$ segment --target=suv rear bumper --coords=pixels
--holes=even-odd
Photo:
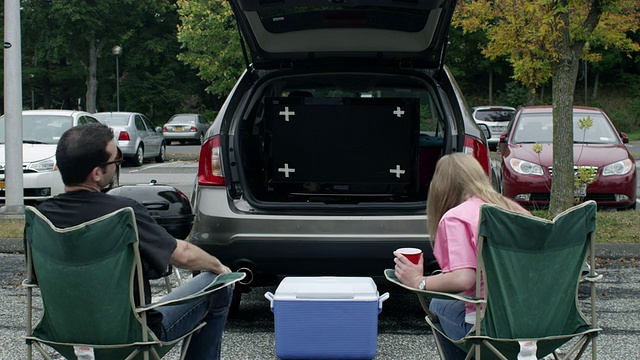
[[[356,216],[352,213],[343,215],[283,215],[261,214],[250,211],[241,211],[237,208],[249,206],[244,202],[229,202],[225,188],[210,188],[200,187],[196,193],[196,220],[190,236],[190,241],[217,257],[226,265],[235,270],[245,267],[251,269],[257,279],[280,275],[309,276],[331,275],[336,276],[381,276],[384,269],[394,267],[392,251],[400,247],[417,247],[423,249],[426,264],[433,260],[431,247],[426,231],[426,218],[424,214],[404,215],[368,215]]]

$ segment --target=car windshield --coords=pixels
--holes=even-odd
[[[192,116],[175,116],[168,122],[171,123],[185,123],[194,124],[195,122],[195,118]]]
[[[609,121],[602,114],[589,114],[573,113],[573,127],[574,143],[607,144],[619,144],[619,139]],[[548,113],[546,114],[525,114],[520,117],[516,126],[513,137],[513,143],[552,143],[553,129],[552,115]],[[581,128],[581,123],[588,123],[589,118],[592,122],[592,126]]]
[[[496,122],[509,122],[512,118],[515,112],[514,110],[506,109],[486,109],[484,110],[479,110],[475,112],[474,117],[476,120]]]
[[[109,126],[124,126],[128,125],[129,120],[130,116],[127,114],[119,114],[105,113],[101,114],[97,113],[99,114],[94,114],[94,117],[102,123]]]
[[[23,142],[34,144],[57,144],[62,134],[65,131],[73,126],[73,121],[72,117],[63,115],[49,115],[40,114],[36,115],[22,115],[23,127]],[[5,143],[5,115],[0,118],[0,143]]]

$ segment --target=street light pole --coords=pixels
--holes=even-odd
[[[119,85],[120,83],[119,78],[120,80],[119,73],[119,56],[121,55],[122,51],[122,47],[118,45],[117,45],[112,48],[112,54],[115,55],[116,59],[116,84],[117,106],[117,110],[119,113],[120,109],[120,94]]]

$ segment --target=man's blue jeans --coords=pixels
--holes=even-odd
[[[220,359],[222,336],[227,317],[232,296],[232,289],[230,285],[205,297],[179,305],[165,306],[156,309],[163,314],[161,341],[175,340],[193,329],[197,324],[203,320],[207,323],[204,327],[194,334],[189,345],[186,359]],[[217,275],[210,272],[203,272],[175,289],[161,300],[169,300],[183,297],[197,292],[203,289],[213,281]]]
[[[450,338],[454,340],[458,340],[462,338],[472,329],[473,325],[465,322],[465,305],[463,301],[444,299],[432,299],[429,306],[430,311],[437,316],[444,333]],[[434,330],[434,336],[437,336],[441,343],[447,360],[465,359],[466,353]]]

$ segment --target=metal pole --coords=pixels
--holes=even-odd
[[[120,97],[119,82],[120,84],[119,75],[119,55],[116,55],[116,76],[117,96],[117,110],[119,113],[120,109]]]
[[[5,206],[0,208],[0,213],[11,214],[24,214],[23,196],[22,143],[23,134],[22,119],[22,85],[20,21],[20,0],[5,0],[4,5],[4,90],[5,130],[5,167],[4,171],[5,193]]]

